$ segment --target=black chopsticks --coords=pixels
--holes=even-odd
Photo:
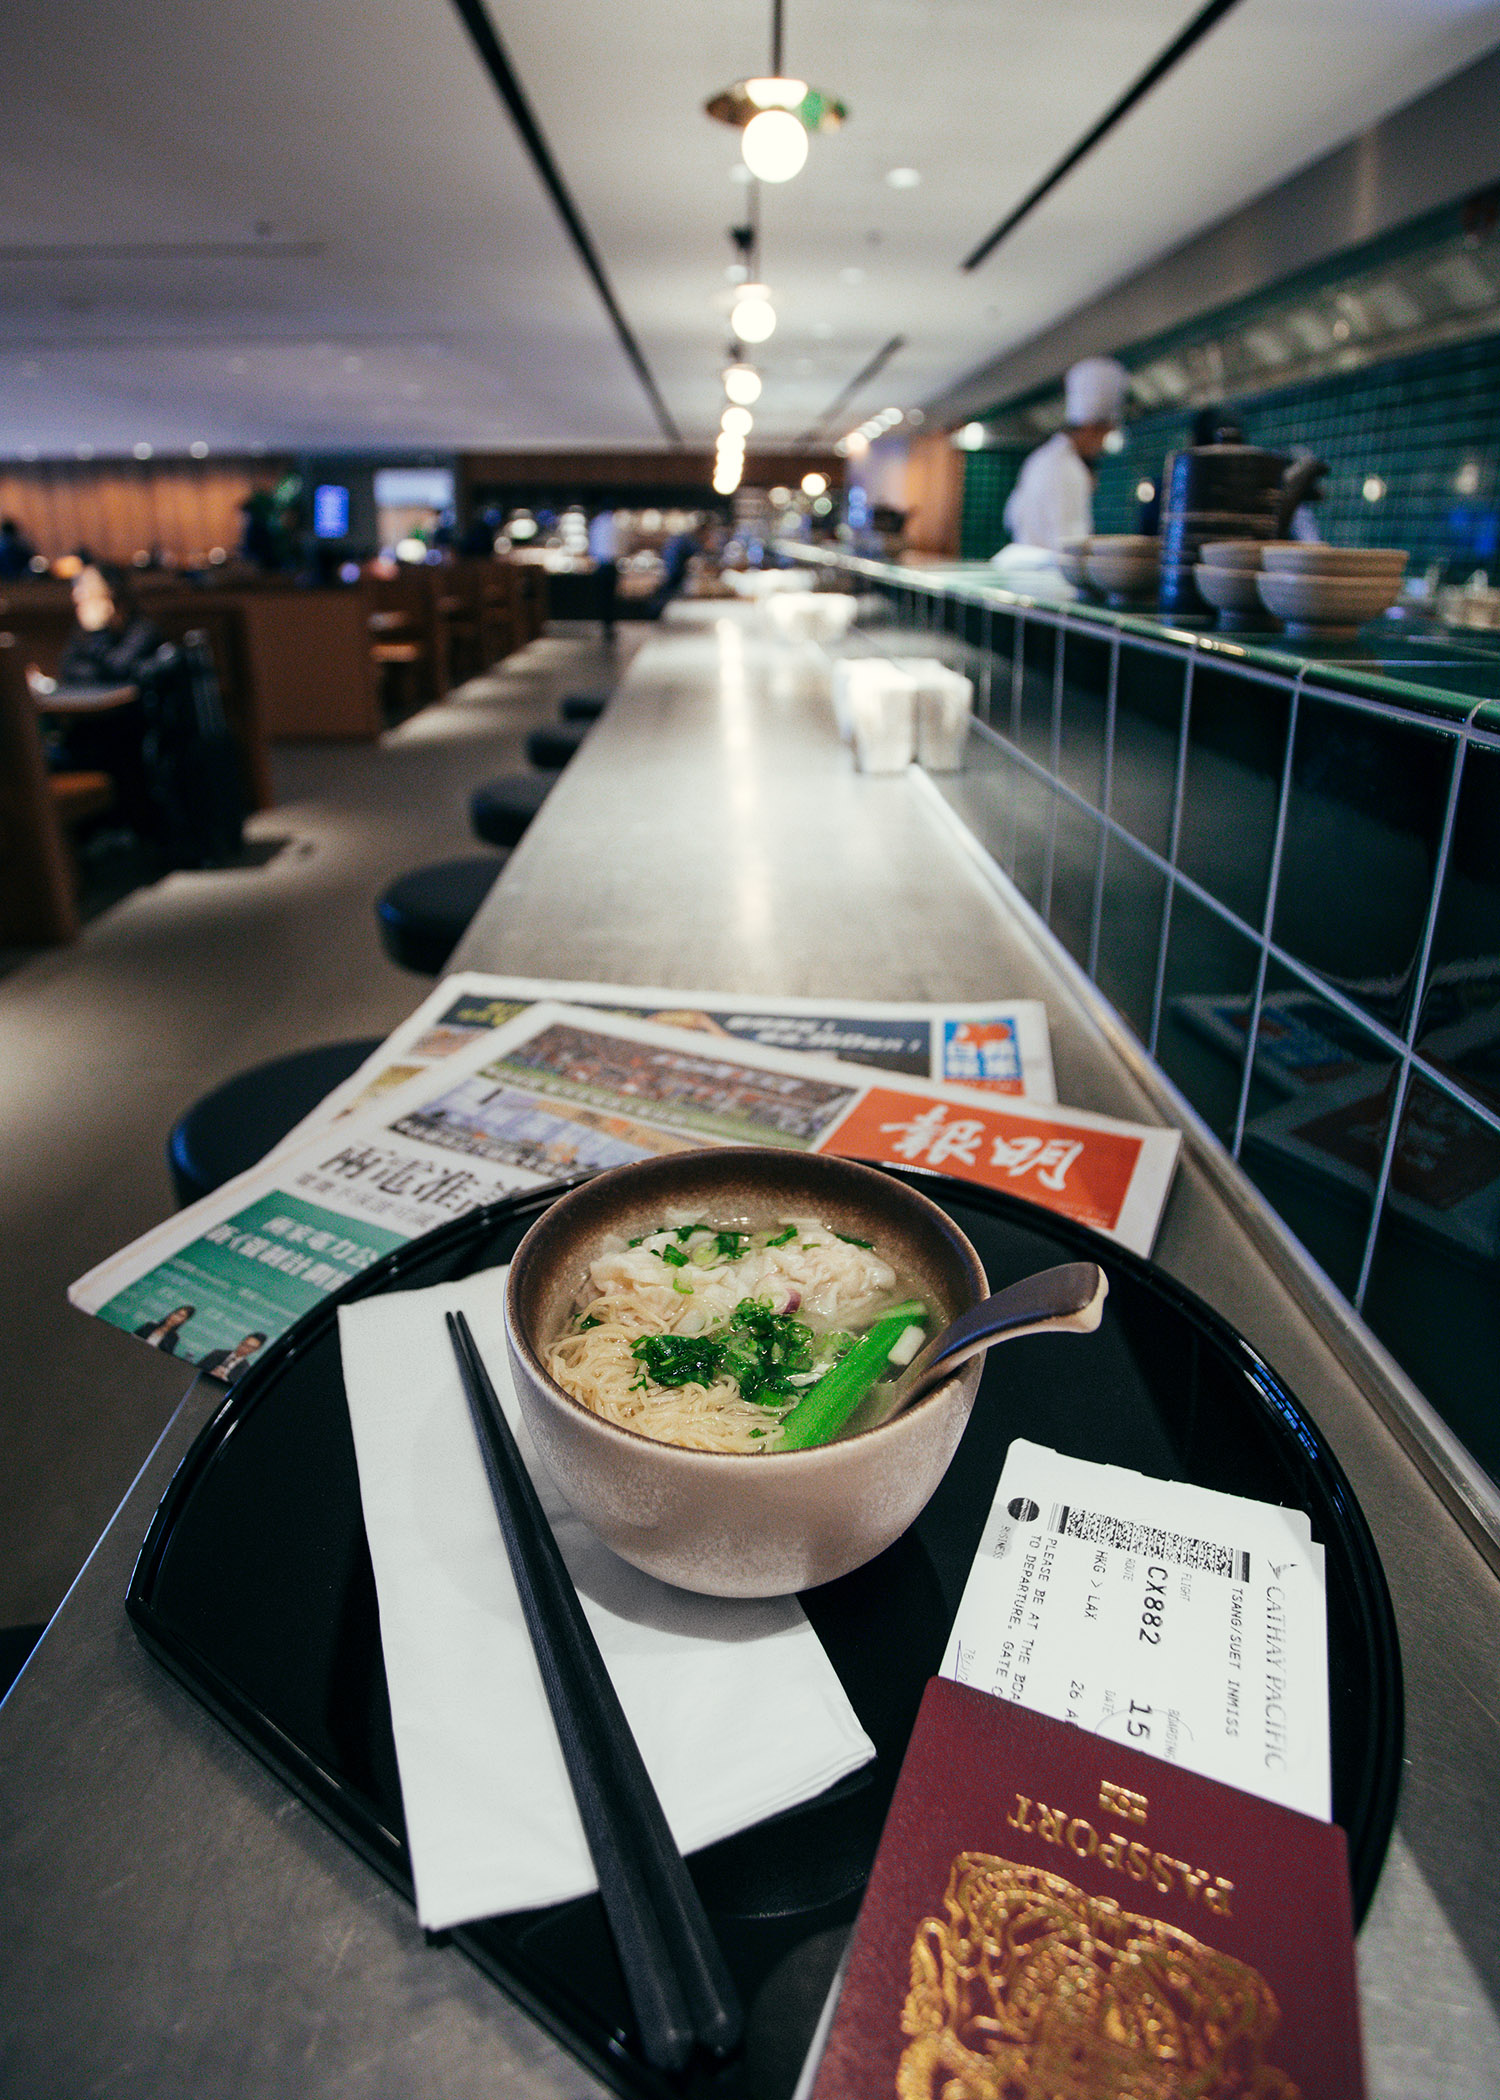
[[[743,2017],[735,1986],[674,1839],[552,1532],[463,1314],[448,1313],[446,1320],[507,1551],[599,1883],[645,2055],[658,2069],[680,2069],[698,2040],[717,2055],[729,2052],[740,2039]]]

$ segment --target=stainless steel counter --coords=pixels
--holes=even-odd
[[[585,2096],[599,2090],[454,1951],[426,1947],[409,1911],[145,1658],[119,1602],[135,1550],[172,1468],[214,1403],[194,1390],[173,1422],[0,1713],[0,2094],[17,2095],[419,2095]],[[825,698],[743,616],[689,608],[636,658],[621,695],[565,774],[454,959],[455,966],[729,989],[893,998],[1043,997],[1064,1101],[1161,1120],[1160,1099],[1062,953],[964,848],[950,817],[914,778],[857,779],[833,736]],[[1408,1769],[1397,1837],[1359,1949],[1372,2091],[1396,2100],[1493,2094],[1500,2055],[1500,1929],[1486,1837],[1500,1773],[1500,1585],[1372,1405],[1356,1340],[1320,1325],[1242,1224],[1191,1142],[1162,1225],[1159,1258],[1239,1325],[1299,1392],[1345,1463],[1373,1528],[1395,1597],[1408,1676]]]

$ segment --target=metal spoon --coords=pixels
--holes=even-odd
[[[1096,1263],[1060,1265],[1019,1281],[970,1308],[921,1349],[894,1383],[875,1387],[845,1424],[844,1435],[875,1427],[893,1418],[926,1392],[950,1377],[959,1365],[998,1342],[1036,1333],[1087,1333],[1098,1329],[1109,1281]]]

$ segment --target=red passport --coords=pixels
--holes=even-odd
[[[1242,2100],[1358,2100],[1364,2094],[1346,1849],[1343,1831],[973,1689],[935,1678],[927,1688],[860,1913],[847,1975],[811,2100]]]

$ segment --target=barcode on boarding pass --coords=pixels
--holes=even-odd
[[[1053,1505],[1048,1527],[1054,1533],[1227,1577],[1243,1583],[1249,1581],[1250,1559],[1248,1552],[1097,1512],[1064,1505]]]

